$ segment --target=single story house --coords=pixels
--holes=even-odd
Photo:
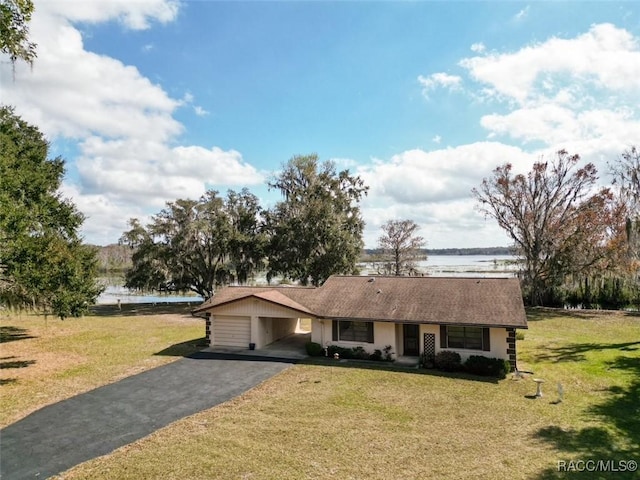
[[[470,354],[508,359],[514,368],[516,361],[516,328],[527,329],[527,324],[519,281],[514,278],[406,277],[372,276],[332,276],[320,287],[277,286],[273,287],[225,287],[194,311],[206,314],[206,335],[210,346],[260,348],[293,333],[299,320],[309,318],[312,326],[311,340],[324,346],[361,347],[370,352],[390,345],[395,356],[418,356],[424,354],[436,354],[443,349],[457,351],[464,361]]]

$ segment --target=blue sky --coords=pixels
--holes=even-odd
[[[498,227],[475,211],[470,191],[499,164],[511,161],[519,171],[526,171],[534,161],[564,147],[597,165],[606,184],[606,163],[631,145],[640,143],[640,8],[637,2],[234,2],[157,0],[125,1],[37,0],[31,32],[40,49],[33,70],[18,64],[14,81],[7,61],[1,62],[2,102],[15,105],[17,113],[40,127],[52,142],[52,152],[66,158],[68,170],[62,190],[87,216],[83,232],[88,243],[105,244],[117,241],[130,217],[148,218],[171,199],[200,196],[206,189],[250,188],[268,207],[280,198],[266,189],[265,180],[293,155],[314,153],[362,176],[372,189],[363,206],[366,246],[374,247],[384,220],[412,218],[431,248],[507,245],[510,241]]]

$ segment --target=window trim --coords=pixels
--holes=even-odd
[[[365,343],[374,344],[374,322],[370,321],[342,320],[338,320],[334,319],[332,322],[332,340],[334,341],[358,343]],[[344,330],[340,328],[340,323],[356,323],[363,324],[367,325],[367,340],[363,340],[347,339],[340,338],[340,333]]]

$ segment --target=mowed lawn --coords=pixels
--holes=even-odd
[[[446,479],[541,478],[637,478],[637,472],[557,472],[558,462],[597,460],[614,462],[640,460],[640,317],[628,314],[588,312],[573,313],[536,310],[529,312],[530,328],[518,343],[520,367],[545,380],[543,398],[534,399],[535,385],[531,376],[522,380],[510,378],[496,382],[468,376],[369,368],[354,365],[309,363],[297,365],[232,401],[184,419],[107,456],[77,466],[60,477],[70,479],[87,478],[137,479],[142,478],[316,479],[333,478],[349,479],[430,478]],[[558,381],[564,385],[564,400],[558,404],[556,390]],[[61,381],[54,377],[41,381],[49,386]],[[141,317],[134,317],[131,322],[146,321]]]
[[[72,318],[62,321],[55,317],[35,315],[15,315],[0,311],[0,382],[1,386],[0,426],[5,426],[44,406],[100,386],[180,358],[184,355],[202,348],[204,333],[204,320],[189,315],[190,306],[170,305],[152,308],[142,305],[126,305],[120,310],[113,306],[96,308],[94,314],[79,318]]]

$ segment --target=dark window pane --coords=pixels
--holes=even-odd
[[[465,348],[469,349],[482,350],[482,329],[477,327],[465,327]]]
[[[448,341],[447,344],[449,348],[458,348],[465,349],[482,350],[483,346],[483,332],[481,327],[471,327],[449,326],[447,328],[447,337]]]
[[[339,340],[344,341],[350,341],[366,343],[373,343],[373,322],[368,322],[339,321]]]

